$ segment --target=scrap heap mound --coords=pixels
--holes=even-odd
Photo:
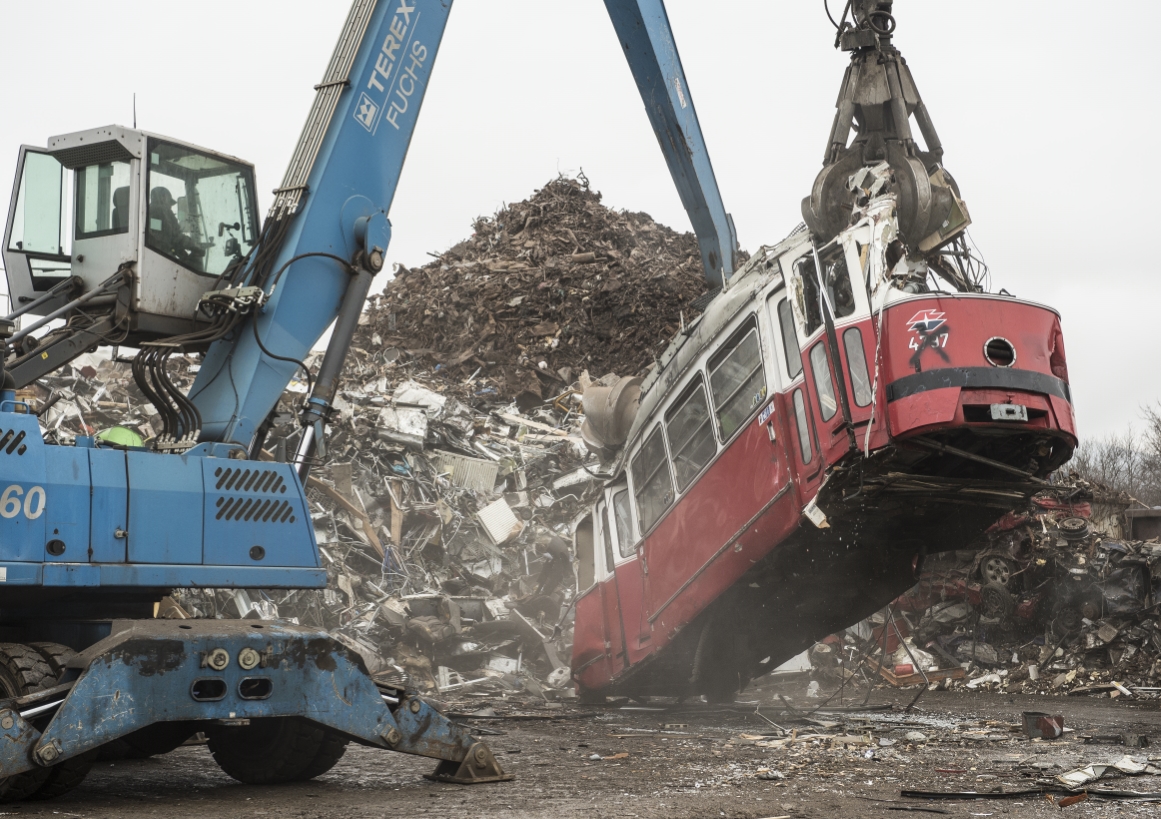
[[[586,182],[558,178],[518,204],[475,222],[475,234],[422,268],[402,269],[361,318],[329,426],[327,461],[313,470],[306,491],[329,587],[322,591],[175,589],[158,616],[282,618],[326,630],[361,654],[371,672],[446,697],[494,694],[538,700],[567,695],[575,567],[547,537],[550,531],[571,543],[570,525],[598,485],[592,461],[579,436],[580,393],[587,375],[641,373],[697,309],[693,302],[707,290],[695,238],[656,224],[647,214],[610,211]],[[40,382],[24,396],[39,412],[49,439],[67,443],[74,437],[122,424],[148,439],[160,429],[157,417],[132,380],[129,364],[88,354]],[[305,385],[295,380],[283,396],[267,445],[270,458],[294,451]],[[169,375],[188,390],[197,369],[196,357],[172,358]]]
[[[421,268],[400,268],[381,296],[371,301],[360,344],[368,349],[392,344],[433,365],[448,369],[453,376],[466,376],[479,369],[501,396],[539,398],[574,381],[579,372],[642,374],[685,322],[697,315],[693,302],[708,289],[695,236],[659,225],[647,214],[615,211],[601,204],[601,195],[582,181],[558,177],[524,201],[504,207],[495,216],[476,220],[473,235]]]

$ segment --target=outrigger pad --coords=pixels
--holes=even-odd
[[[459,762],[447,760],[440,761],[435,771],[425,776],[428,780],[465,785],[509,781],[514,779],[514,775],[504,773],[488,747],[483,742],[476,742],[469,749],[464,759]]]

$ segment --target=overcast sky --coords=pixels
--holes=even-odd
[[[1157,175],[1152,146],[1160,73],[1150,23],[1155,4],[1132,0],[1093,6],[1051,0],[897,0],[897,38],[946,148],[945,160],[972,211],[974,237],[992,270],[994,286],[1054,307],[1062,313],[1073,390],[1082,436],[1120,432],[1139,419],[1140,406],[1161,400],[1158,261],[1154,251]],[[583,171],[612,207],[646,211],[679,230],[690,228],[600,0],[458,0],[454,7],[393,208],[390,260],[414,266],[469,235],[473,218],[524,198],[556,174]],[[138,127],[243,157],[256,164],[263,212],[284,170],[348,9],[347,0],[199,0],[195,2],[56,0],[6,0],[0,13],[7,41],[0,53],[0,184],[7,192],[20,143],[44,146],[48,136],[113,123],[131,125],[135,91]],[[799,204],[818,172],[846,56],[832,49],[833,31],[819,0],[667,0],[670,17],[721,189],[744,249],[778,241],[800,221]]]

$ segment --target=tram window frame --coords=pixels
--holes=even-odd
[[[795,261],[793,266],[795,278],[800,288],[803,316],[802,328],[804,335],[804,340],[808,339],[823,325],[818,285],[818,277],[815,271],[813,253],[809,253]]]
[[[809,340],[824,324],[820,294],[820,281],[826,289],[826,299],[833,320],[837,321],[855,315],[860,310],[861,300],[853,282],[844,245],[836,240],[818,251],[818,258],[822,265],[823,273],[821,277],[817,274],[813,251],[797,259],[793,264],[794,276],[799,284],[802,299],[803,321],[801,326],[804,334],[803,342]],[[840,305],[839,295],[844,296]]]
[[[825,422],[830,421],[838,411],[838,399],[835,383],[829,365],[829,356],[823,342],[819,341],[810,351],[809,355],[816,393],[818,397],[820,418]]]
[[[843,342],[846,354],[847,368],[850,375],[852,393],[856,407],[862,408],[870,405],[873,397],[873,387],[871,382],[861,330],[857,327],[850,327],[843,331]],[[859,365],[856,369],[856,358]]]
[[[672,505],[676,497],[671,466],[661,425],[657,424],[652,432],[645,439],[632,460],[630,471],[632,479],[634,499],[636,503],[638,521],[642,534],[648,532],[663,516]],[[666,480],[664,487],[657,485],[662,474]],[[653,494],[659,488],[666,490],[660,494]]]
[[[792,401],[794,408],[796,425],[801,455],[803,464],[811,464],[813,457],[813,452],[810,440],[809,416],[806,410],[804,392],[804,388],[800,387],[793,390]]]
[[[613,493],[613,519],[616,532],[618,551],[622,559],[628,559],[636,556],[636,539],[632,530],[633,522],[633,516],[628,487],[624,487]]]
[[[597,547],[596,542],[597,536],[596,510],[581,520],[574,533],[574,547],[577,558],[577,573],[578,593],[583,593],[594,587],[598,582],[597,561]],[[583,541],[587,536],[588,544]]]
[[[601,534],[603,542],[602,556],[606,564],[602,579],[612,576],[615,570],[615,559],[612,541],[612,526],[610,522],[610,505],[605,501],[601,506]],[[598,571],[598,575],[603,574]]]
[[[853,316],[858,310],[859,306],[845,247],[842,243],[837,241],[834,245],[820,252],[819,256],[823,266],[822,280],[827,292],[830,307],[833,311],[835,321]],[[846,298],[840,303],[840,295]]]
[[[673,467],[674,477],[678,492],[684,492],[698,475],[717,455],[718,445],[713,429],[714,414],[711,410],[703,379],[700,373],[674,403],[665,416],[665,425]],[[695,406],[695,401],[700,398],[704,418],[691,424],[684,419],[686,411]],[[685,436],[680,440],[676,440],[677,433]]]
[[[713,402],[716,421],[723,443],[729,440],[745,426],[749,418],[762,406],[769,394],[766,380],[765,363],[757,319],[752,313],[729,338],[719,351],[711,358],[707,366],[709,389]],[[726,365],[732,362],[735,353],[742,349],[752,336],[756,363],[740,378],[734,378],[726,370]],[[727,416],[727,412],[734,409],[736,401],[747,394],[751,396],[749,405],[742,414],[732,417]],[[760,377],[760,389],[743,392],[756,376]],[[732,380],[723,383],[719,378],[719,374]],[[734,425],[727,430],[725,420],[731,421]]]
[[[797,378],[803,371],[801,348],[799,344],[791,302],[783,291],[771,297],[771,301],[777,300],[772,317],[772,322],[776,321],[782,341],[783,356],[787,367],[787,373],[791,381]]]

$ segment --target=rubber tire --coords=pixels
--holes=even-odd
[[[77,652],[66,646],[59,644],[47,642],[36,642],[27,644],[39,653],[49,665],[58,683],[64,675],[69,662],[77,656]]]
[[[226,774],[243,783],[255,785],[284,783],[305,778],[309,770],[321,764],[327,732],[315,723],[295,717],[253,719],[249,725],[219,727],[208,733],[208,747],[218,765]]]
[[[293,777],[293,781],[304,781],[312,779],[325,773],[332,769],[344,755],[348,744],[347,739],[331,731],[324,729],[324,736],[318,751],[314,758],[303,771]]]
[[[16,697],[52,688],[57,682],[50,666],[39,652],[28,646],[12,643],[0,643],[0,693],[6,697]],[[0,804],[21,801],[31,796],[48,781],[50,768],[37,768],[0,780]]]
[[[142,759],[171,752],[184,743],[195,733],[196,729],[187,723],[179,722],[167,723],[163,722],[152,724],[120,738],[128,748],[127,758]]]
[[[94,749],[70,758],[49,768],[49,776],[40,788],[26,798],[27,801],[42,801],[56,798],[70,792],[83,782],[97,760],[100,749]]]
[[[981,591],[981,601],[980,608],[984,616],[995,620],[1001,624],[1008,624],[1016,609],[1017,604],[1014,595],[1010,592],[1008,587],[999,583],[992,582],[985,585]]]
[[[90,771],[98,756],[98,750],[92,750],[83,754],[77,755],[49,768],[49,775],[40,788],[26,798],[32,801],[49,800],[65,794],[81,784]],[[68,664],[78,653],[64,645],[47,642],[36,642],[28,645],[40,654],[48,664],[58,685],[68,669]]]

